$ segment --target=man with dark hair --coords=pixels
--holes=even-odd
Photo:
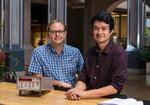
[[[88,52],[85,57],[85,61],[83,71],[83,73],[79,75],[79,77],[78,81],[73,89],[68,90],[66,93],[67,98],[73,100],[77,100],[81,98],[95,98],[107,96],[114,96],[118,94],[122,91],[124,84],[127,78],[127,57],[123,48],[118,45],[114,44],[110,39],[112,32],[113,34],[114,25],[114,21],[110,13],[106,12],[107,11],[103,11],[98,13],[92,18],[91,24],[92,28],[92,36],[94,40],[95,40],[97,44],[91,48]]]
[[[76,78],[76,74],[82,70],[83,66],[83,59],[79,49],[76,48],[69,45],[65,44],[65,40],[67,36],[67,28],[63,22],[59,20],[51,20],[47,27],[48,29],[48,37],[50,41],[50,43],[46,45],[42,45],[38,47],[33,50],[32,56],[28,71],[34,75],[32,76],[41,77],[43,76],[50,77],[53,79],[52,83],[55,87],[57,86],[61,88],[70,88],[74,86]]]

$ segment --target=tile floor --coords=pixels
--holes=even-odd
[[[150,75],[140,74],[132,74],[134,73],[130,74],[132,73],[128,74],[128,79],[125,85],[125,87],[122,93],[127,95],[129,97],[136,98],[134,99],[141,100],[150,100]]]

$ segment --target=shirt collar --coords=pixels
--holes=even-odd
[[[108,54],[110,52],[113,45],[113,42],[109,41],[109,43],[108,43],[103,51],[104,52],[101,51],[97,43],[96,47],[95,45],[95,50],[97,53],[104,53]]]
[[[47,43],[47,45],[51,52],[56,53],[55,49],[52,47],[51,46],[50,42],[48,45]],[[62,49],[61,53],[64,53],[66,50],[66,44],[64,44],[64,48]]]

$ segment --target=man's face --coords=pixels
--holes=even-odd
[[[52,24],[49,28],[49,30],[48,35],[51,43],[54,44],[64,44],[65,39],[66,37],[66,33],[67,33],[65,29],[63,24],[59,22]]]
[[[106,23],[102,21],[98,21],[96,20],[93,25],[92,34],[93,32],[93,38],[96,42],[100,44],[103,43],[107,43],[110,39],[111,33],[109,28],[109,24],[106,24]]]

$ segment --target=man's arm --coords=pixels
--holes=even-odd
[[[74,92],[78,92],[86,90],[86,84],[84,82],[80,81],[78,81],[75,86],[75,87],[67,91],[66,94],[67,98],[73,100],[79,100],[80,98],[81,97],[77,94],[74,94]]]
[[[35,77],[43,77],[42,74],[33,73],[32,76]]]
[[[52,85],[62,87],[68,88],[72,87],[71,84],[66,83],[61,81],[56,80],[52,80]],[[33,77],[43,77],[43,75],[41,74],[33,73]]]
[[[61,86],[61,82],[56,80],[52,80],[52,85]],[[33,73],[33,77],[43,77],[43,75],[41,74]]]
[[[72,86],[72,85],[65,82],[56,80],[52,80],[52,85],[60,87],[69,88],[73,87]]]
[[[85,98],[97,98],[110,95],[115,94],[118,92],[117,89],[116,90],[113,86],[109,85],[98,89],[94,89],[86,91],[85,90],[86,94],[86,95],[82,97]]]
[[[82,85],[83,81],[82,83],[78,84],[78,86],[70,90],[66,93],[67,98],[73,100],[77,100],[81,98],[97,98],[109,95],[116,94],[118,92],[117,89],[116,90],[113,86],[109,85],[98,89],[93,89],[85,91],[84,90],[85,88],[83,84]]]
[[[78,81],[75,86],[75,88],[77,88],[81,90],[86,90],[86,84],[84,82],[80,81]]]

